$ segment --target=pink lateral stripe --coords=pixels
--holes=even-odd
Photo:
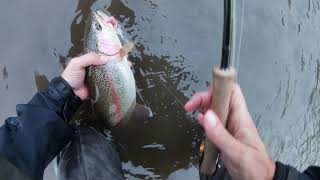
[[[112,101],[111,99],[113,106],[114,104],[116,109],[115,114],[115,124],[118,124],[120,122],[122,113],[120,112],[122,111],[121,106],[119,99],[119,97],[116,91],[114,84],[114,82],[112,81],[110,73],[108,73],[108,84],[110,89],[111,95]]]

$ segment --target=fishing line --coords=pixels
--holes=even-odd
[[[239,39],[238,52],[236,64],[236,68],[239,74],[240,55],[242,40],[243,33],[244,19],[244,10],[245,0],[242,0],[242,7],[241,22],[240,35]],[[238,83],[238,78],[236,78],[236,82]]]
[[[160,83],[167,91],[167,93],[168,91],[170,95],[171,94],[178,103],[183,107],[184,107],[184,103],[182,103],[182,102],[169,88],[166,84],[164,84],[160,78],[161,77],[155,76],[156,78]]]
[[[147,103],[146,102],[143,97],[140,90],[137,88],[136,87],[137,91],[136,91],[140,99],[144,105],[145,106],[149,108],[150,108],[150,105]]]

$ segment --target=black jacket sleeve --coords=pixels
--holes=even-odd
[[[285,165],[280,162],[276,162],[276,171],[274,176],[274,180],[320,180],[320,167],[312,166],[307,169],[302,173],[299,172],[299,171],[292,167],[288,165]]]
[[[32,179],[39,180],[43,178],[43,174],[46,167],[63,147],[67,144],[73,132],[72,128],[68,124],[68,120],[71,115],[79,106],[81,102],[80,98],[74,95],[73,91],[67,82],[60,77],[59,77],[52,80],[46,91],[37,93],[30,101],[28,104],[21,104],[16,106],[17,117],[12,117],[5,120],[5,124],[0,129],[0,157],[5,159],[17,168],[18,170]]]

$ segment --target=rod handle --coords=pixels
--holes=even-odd
[[[226,126],[228,117],[231,98],[232,89],[235,82],[236,76],[236,71],[233,67],[223,70],[218,67],[213,67],[213,92],[211,108],[217,115],[224,126]],[[204,146],[204,150],[201,164],[200,165],[200,172],[207,175],[212,175],[216,171],[216,167],[217,159],[219,151],[213,143],[207,138],[206,138]]]

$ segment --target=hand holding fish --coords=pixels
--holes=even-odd
[[[66,68],[62,74],[61,77],[66,80],[73,89],[76,95],[80,97],[83,100],[88,98],[89,96],[89,92],[85,84],[84,85],[85,73],[85,68],[92,65],[96,65],[94,66],[106,64],[108,60],[108,57],[106,56],[94,53],[89,53],[78,57],[76,57],[71,60]]]
[[[229,173],[233,179],[272,179],[275,172],[275,163],[269,156],[253,122],[249,112],[243,95],[239,86],[240,85],[234,85],[231,98],[230,107],[230,112],[228,116],[227,130],[222,124],[217,116],[213,111],[209,110],[211,104],[213,88],[211,86],[208,91],[196,93],[184,107],[186,111],[200,110],[201,111],[198,115],[198,121],[204,129],[208,138],[218,147],[221,152],[222,159]]]

